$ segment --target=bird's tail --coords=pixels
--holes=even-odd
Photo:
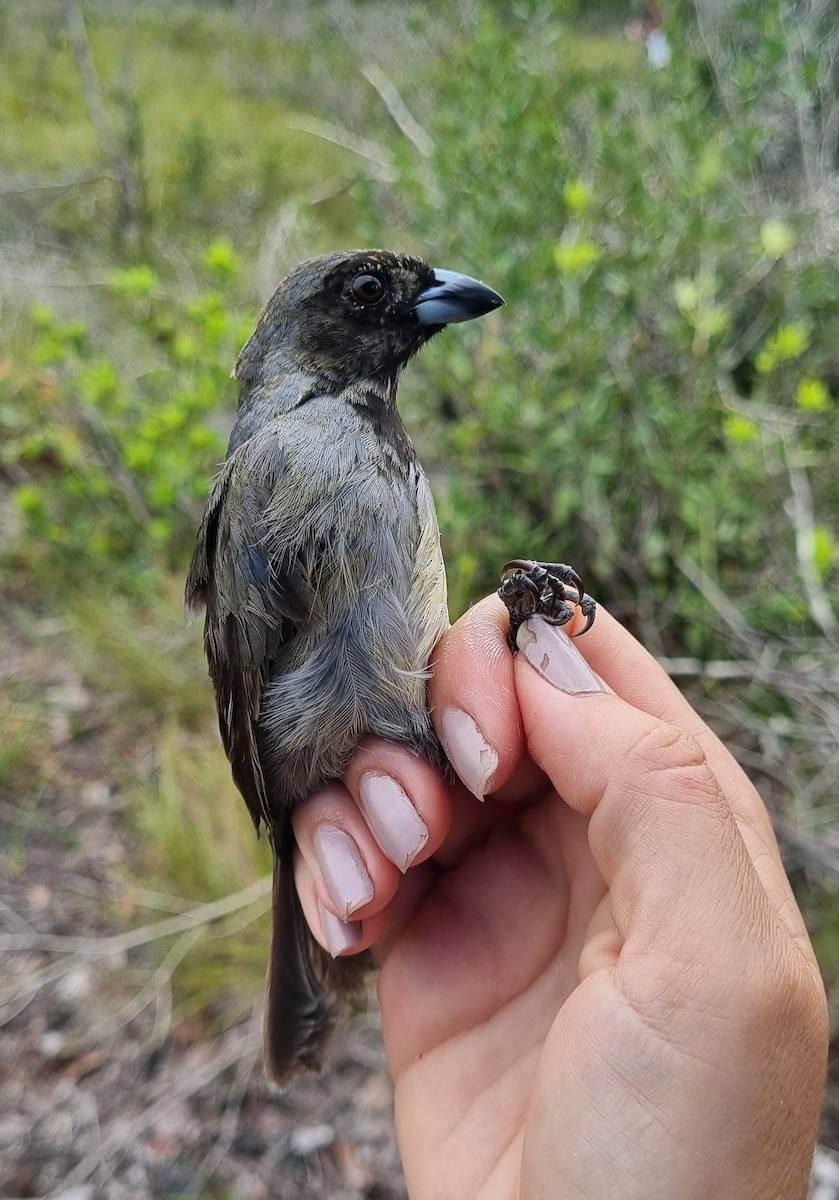
[[[337,988],[345,997],[357,991],[364,978],[366,956],[334,960],[314,941],[306,922],[294,882],[292,857],[293,839],[288,826],[276,843],[272,900],[272,929],[263,1030],[265,1073],[273,1082],[285,1086],[302,1070],[318,1071],[321,1065],[324,1051],[341,1006],[332,989]]]
[[[322,1051],[334,1024],[336,1013],[335,1001],[324,988],[314,957],[314,947],[294,883],[291,850],[292,839],[289,832],[283,839],[285,845],[277,845],[274,865],[272,903],[272,929],[263,1030],[265,1072],[270,1079],[281,1085],[287,1085],[300,1070],[319,1070]]]

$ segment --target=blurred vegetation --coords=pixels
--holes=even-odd
[[[813,13],[796,21],[781,0],[745,0],[698,14],[687,0],[668,6],[672,67],[652,72],[606,6],[583,20],[574,5],[480,3],[430,7],[347,2],[323,5],[85,5],[86,34],[110,134],[102,135],[77,45],[51,5],[6,6],[0,19],[0,165],[4,319],[0,336],[0,463],[12,504],[4,546],[6,587],[68,614],[68,651],[114,705],[115,720],[139,719],[155,740],[154,765],[144,774],[120,755],[112,764],[141,838],[137,865],[186,896],[219,897],[266,869],[214,738],[197,630],[183,630],[179,596],[193,534],[236,407],[229,371],[272,286],[299,258],[341,245],[392,244],[485,277],[509,302],[500,316],[437,339],[405,377],[402,407],[436,491],[454,615],[495,585],[500,563],[522,555],[574,562],[588,585],[673,668],[760,783],[785,827],[798,831],[798,884],[817,876],[821,890],[801,893],[813,914],[828,977],[839,972],[832,890],[839,872],[814,866],[813,847],[835,844],[837,621],[832,596],[839,568],[839,331],[834,129],[839,105],[832,53],[839,34]],[[185,994],[198,1003],[208,970],[257,988],[263,967],[258,934],[186,959]],[[10,711],[11,736],[0,756],[0,783],[20,779],[37,713]]]

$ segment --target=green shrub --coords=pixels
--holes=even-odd
[[[14,403],[0,410],[0,426],[4,435],[0,457],[22,479],[13,494],[28,536],[16,548],[21,560],[93,582],[108,577],[109,585],[137,592],[156,588],[158,571],[182,570],[209,486],[211,472],[224,456],[226,422],[232,419],[230,369],[251,325],[230,310],[222,289],[231,286],[239,269],[231,246],[219,238],[208,247],[204,262],[205,289],[187,303],[168,297],[153,267],[143,264],[113,270],[108,285],[121,319],[140,333],[145,354],[156,358],[156,368],[136,378],[95,342],[92,331],[79,321],[61,322],[43,307],[31,314],[29,358],[15,387]]]
[[[642,64],[580,69],[568,30],[544,20],[484,21],[470,41],[454,45],[445,64],[425,77],[428,95],[407,100],[430,109],[433,181],[405,154],[400,185],[435,262],[477,271],[506,296],[508,307],[478,328],[435,341],[407,387],[423,459],[433,466],[456,607],[493,586],[501,563],[522,555],[575,562],[593,591],[670,653],[722,653],[706,605],[679,566],[691,559],[765,632],[813,631],[805,593],[789,582],[797,574],[795,532],[784,509],[790,493],[788,468],[804,467],[818,500],[818,572],[826,582],[833,572],[839,480],[831,459],[839,428],[834,386],[839,274],[833,256],[812,254],[812,222],[793,206],[779,218],[772,203],[757,204],[753,185],[765,140],[757,119],[740,121],[710,97],[703,62],[681,46],[673,70],[652,73]]]

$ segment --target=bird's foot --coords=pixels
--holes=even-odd
[[[514,654],[517,649],[516,637],[520,626],[531,616],[538,615],[552,625],[563,626],[574,616],[574,608],[578,607],[585,618],[585,624],[579,633],[585,633],[593,623],[596,611],[595,601],[585,593],[581,579],[575,570],[566,564],[537,562],[530,560],[512,560],[505,565],[501,572],[502,582],[498,595],[507,608],[509,616],[509,642]]]

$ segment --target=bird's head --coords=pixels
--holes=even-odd
[[[288,360],[301,369],[338,387],[376,378],[395,377],[412,355],[447,324],[467,321],[489,312],[505,303],[498,294],[480,282],[452,271],[433,269],[419,258],[382,250],[359,250],[330,254],[302,263],[283,281],[266,306],[255,331],[237,362],[236,375],[242,381],[270,378]]]

